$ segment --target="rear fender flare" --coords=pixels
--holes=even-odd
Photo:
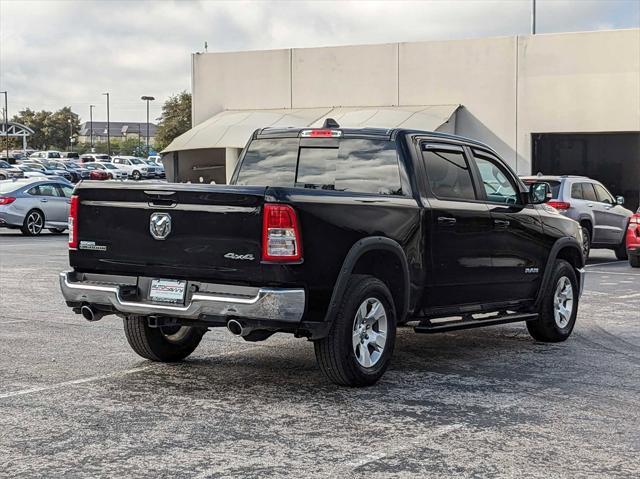
[[[410,285],[408,261],[404,252],[400,245],[395,241],[385,237],[375,236],[361,239],[352,246],[344,261],[333,290],[330,302],[325,317],[325,321],[332,322],[334,318],[347,286],[348,281],[359,259],[367,252],[378,250],[390,252],[396,255],[401,264],[402,270],[403,291],[402,304],[397,306],[397,321],[401,322],[407,313],[409,308],[410,290]]]

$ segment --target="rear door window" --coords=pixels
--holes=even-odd
[[[581,183],[584,200],[591,201],[598,201],[597,198],[595,191],[592,184],[590,183]]]
[[[423,145],[422,149],[422,153],[426,168],[428,182],[434,195],[440,199],[467,200],[475,200],[476,196],[469,164],[462,149],[451,149],[444,146],[441,150],[438,146],[432,145]]]

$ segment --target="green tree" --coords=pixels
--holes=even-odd
[[[30,147],[38,149],[49,149],[53,148],[63,150],[67,150],[69,146],[69,140],[70,136],[77,137],[80,127],[80,123],[78,115],[72,111],[70,107],[64,107],[59,110],[54,112],[44,111],[35,111],[28,108],[21,111],[13,117],[12,121],[23,124],[34,130],[34,134],[28,138],[28,143]]]
[[[161,116],[159,120],[159,126],[156,135],[156,144],[155,148],[159,151],[165,148],[176,137],[191,129],[191,113],[192,97],[190,93],[184,91],[172,96],[163,104]]]

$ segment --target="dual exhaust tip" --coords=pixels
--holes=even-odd
[[[92,322],[97,321],[103,317],[106,313],[100,311],[89,305],[85,305],[81,307],[80,312],[84,319]],[[234,335],[239,336],[243,336],[243,332],[246,333],[241,323],[236,320],[232,319],[227,322],[227,329]]]

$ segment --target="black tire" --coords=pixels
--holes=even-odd
[[[630,256],[629,257],[629,263],[631,267],[636,268],[640,268],[640,255],[632,255]]]
[[[626,247],[626,240],[622,240],[624,241],[616,248],[614,250],[616,257],[619,260],[627,260],[628,258],[628,253]]]
[[[135,170],[132,174],[132,179],[138,181],[141,179],[141,175],[139,171]]]
[[[579,297],[579,288],[576,276],[575,271],[571,264],[564,260],[556,260],[553,266],[552,274],[549,282],[543,295],[539,312],[539,316],[537,320],[527,322],[527,328],[531,336],[538,341],[547,342],[561,342],[566,340],[570,336],[575,324],[578,309]],[[571,312],[568,318],[562,316],[557,322],[555,309],[556,297],[556,293],[563,278],[566,278],[570,282],[572,294]],[[564,301],[564,307],[568,303]]]
[[[34,209],[28,212],[24,219],[23,224],[20,229],[23,235],[30,236],[39,236],[44,228],[45,220],[44,214],[40,210]]]
[[[49,228],[49,231],[53,234],[63,234],[65,231],[65,229],[63,228]]]
[[[182,360],[189,356],[199,344],[207,328],[186,327],[185,331],[176,326],[172,327],[153,328],[149,327],[146,316],[130,316],[124,319],[124,329],[128,343],[137,354],[146,359],[162,362],[174,362]]]
[[[591,235],[590,230],[586,226],[582,226],[583,242],[583,253],[585,261],[588,259],[591,247]]]
[[[396,333],[396,313],[392,297],[386,285],[375,277],[363,275],[353,275],[349,280],[328,336],[315,342],[314,346],[318,365],[326,377],[338,385],[357,387],[373,385],[377,382],[387,369],[393,353]],[[369,353],[369,346],[353,345],[353,340],[359,307],[363,305],[371,313],[369,300],[373,300],[373,305],[382,304],[386,317],[386,340],[380,354],[370,367],[363,366],[357,357],[362,355],[362,346],[367,348],[367,357],[371,354],[372,359],[380,351],[371,345],[373,352]],[[369,332],[365,329],[362,333],[369,341],[369,333],[380,333],[381,320],[370,325]]]

